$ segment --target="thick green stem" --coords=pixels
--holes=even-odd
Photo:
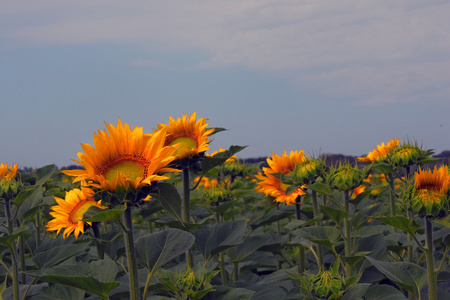
[[[394,191],[395,186],[394,185],[394,179],[392,174],[389,174],[385,176],[389,185],[389,191],[390,207],[390,211],[391,217],[397,216],[396,215],[396,199]],[[394,227],[392,227],[393,232],[397,232],[397,229]]]
[[[299,246],[299,259],[300,257],[299,266],[299,272],[302,273],[305,271],[305,265],[306,261],[305,256],[305,249],[303,246]],[[296,207],[296,214],[297,220],[301,220],[301,209],[300,198],[298,198],[297,200]]]
[[[139,289],[138,273],[134,240],[132,218],[132,207],[127,207],[123,214],[124,232],[126,251],[128,265],[128,269],[130,288],[130,300],[138,300],[140,292]]]
[[[223,252],[220,252],[219,255],[219,261],[220,271],[221,275],[222,285],[227,286],[227,276],[225,268],[224,256]]]
[[[347,190],[343,192],[344,194],[344,208],[348,215],[344,220],[345,234],[345,256],[350,258],[351,254],[351,234],[350,215],[349,202],[350,198],[350,194],[348,190]],[[351,277],[352,277],[352,268],[350,264],[346,263],[346,277],[347,279]]]
[[[25,270],[26,272],[25,255],[25,245],[23,235],[20,235],[18,239],[18,245],[19,245],[18,249],[19,263],[21,274],[20,279],[21,277],[20,282],[22,284],[26,284],[26,277]]]
[[[17,253],[17,249],[15,241],[12,241],[11,246],[10,244],[11,258],[11,262],[13,270],[13,275],[12,279],[13,285],[13,294],[14,300],[18,300],[19,298],[19,283],[18,274]],[[13,223],[11,211],[10,201],[9,199],[5,199],[5,211],[7,222],[7,228],[8,232],[10,235],[12,234],[14,229],[13,227]]]
[[[99,259],[103,259],[104,257],[104,247],[98,240],[102,238],[101,237],[99,227],[99,222],[92,222],[92,227],[94,235],[94,236],[97,240],[95,242],[97,250],[97,254]]]
[[[233,279],[235,282],[238,281],[239,273],[239,262],[233,262]]]
[[[41,223],[40,218],[40,214],[39,212],[36,216],[36,248],[40,246],[41,241],[40,232],[40,225]]]
[[[190,178],[189,169],[185,166],[182,171],[183,193],[183,215],[182,217],[184,222],[188,223],[190,220]],[[190,251],[189,249],[186,253],[186,261],[187,265],[191,268],[193,267],[193,261],[192,256]]]
[[[313,208],[314,218],[317,218],[319,215],[319,207],[318,203],[317,194],[314,190],[311,194],[312,198],[312,204]],[[322,270],[324,269],[323,260],[323,255],[321,245],[317,244],[316,247],[317,247],[318,261],[318,265],[321,271]],[[319,220],[318,219],[315,223],[316,226],[321,226],[321,221]]]
[[[426,254],[427,267],[428,277],[428,284],[429,300],[437,300],[437,279],[436,275],[435,268],[433,253],[433,230],[431,221],[429,217],[425,217],[425,224]]]

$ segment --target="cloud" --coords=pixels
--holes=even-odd
[[[290,79],[298,88],[316,92],[330,99],[348,98],[359,104],[378,104],[398,102],[430,101],[444,101],[448,96],[449,80],[447,74],[450,64],[450,39],[448,14],[450,5],[447,1],[424,2],[419,0],[389,1],[316,1],[272,0],[186,1],[136,1],[132,3],[121,1],[81,1],[65,2],[48,1],[10,2],[0,14],[0,38],[4,41],[2,47],[39,46],[66,44],[133,44],[149,50],[149,57],[132,63],[136,65],[158,65],[151,57],[151,51],[201,51],[207,55],[195,67],[201,69],[210,69],[239,66],[258,72],[266,72]]]

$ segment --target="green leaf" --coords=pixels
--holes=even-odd
[[[13,201],[10,201],[17,206],[20,206],[23,202],[29,198],[29,197],[34,196],[40,192],[40,195],[42,195],[42,188],[37,189],[37,187],[36,186],[32,186],[24,189],[20,191]]]
[[[397,289],[390,285],[382,284],[380,285],[374,285],[370,287],[369,287],[364,296],[366,300],[377,300],[381,299],[386,300],[406,300],[407,298]]]
[[[137,238],[135,242],[136,247],[136,251],[138,255],[138,260],[148,268],[149,272],[154,272],[159,268],[173,259],[189,250],[192,246],[195,239],[193,235],[185,231],[172,228],[169,229],[150,234]]]
[[[220,165],[224,163],[227,159],[231,157],[238,152],[246,148],[246,146],[242,146],[232,145],[228,150],[221,152],[218,153],[213,156],[205,156],[201,162],[201,166],[203,174],[207,173],[207,172],[215,167]]]
[[[345,292],[344,297],[343,295],[342,300],[356,300],[360,299],[362,300],[365,293],[369,287],[371,285],[368,283],[358,283],[360,284],[353,285],[349,290]]]
[[[322,245],[330,249],[334,249],[334,244],[339,240],[341,236],[340,231],[336,228],[332,226],[312,226],[298,229],[293,232],[293,234],[299,237],[317,244]]]
[[[271,211],[267,214],[261,218],[255,221],[250,223],[250,227],[251,226],[253,230],[261,226],[267,225],[272,223],[286,218],[292,216],[294,212],[293,211],[281,210],[277,210],[275,211]]]
[[[225,131],[229,130],[221,127],[207,127],[206,130],[207,131],[211,129],[215,129],[214,130],[210,135],[211,136],[215,134],[223,131]]]
[[[99,296],[103,298],[107,297],[109,292],[120,284],[117,282],[112,282],[117,274],[117,266],[115,262],[110,259],[105,259],[88,263],[79,263],[72,265],[57,266],[52,268],[26,271],[25,273],[31,276],[36,277],[43,281],[60,284],[80,289]]]
[[[381,272],[386,276],[392,281],[401,287],[411,292],[417,297],[419,297],[421,288],[426,285],[428,281],[427,276],[427,270],[415,264],[407,262],[389,262],[379,261],[367,256],[366,258]]]
[[[8,246],[12,245],[12,244],[17,238],[25,233],[29,228],[28,226],[20,226],[22,227],[15,228],[12,234],[9,235],[7,234],[1,237],[0,238],[0,244],[2,244]]]
[[[94,205],[90,207],[89,207],[87,211],[84,213],[82,221],[89,222],[113,221],[120,221],[121,219],[122,214],[125,210],[125,208],[121,209],[102,209]]]
[[[45,287],[37,294],[32,296],[29,300],[59,300],[63,299],[80,300],[85,300],[85,292],[81,290],[74,288],[62,285],[57,284],[50,286]]]
[[[157,188],[161,205],[178,221],[182,222],[181,211],[181,207],[182,203],[180,195],[177,190],[176,187],[169,183],[161,182],[157,183]]]
[[[32,259],[40,269],[45,268],[52,267],[59,264],[64,261],[84,251],[87,251],[88,247],[88,243],[74,243],[70,244],[55,246],[49,249],[44,251],[39,251],[39,247]]]
[[[197,223],[192,223],[182,222],[174,220],[168,221],[159,220],[155,220],[155,223],[162,225],[169,226],[167,227],[183,230],[191,233],[196,230],[200,228],[204,224],[210,220],[210,218],[205,218],[204,220],[200,221]]]
[[[373,219],[375,219],[384,223],[395,227],[413,235],[415,234],[415,233],[420,227],[414,220],[410,220],[407,218],[403,216],[395,216],[391,217],[373,217]]]
[[[6,289],[7,277],[5,277],[5,280],[3,282],[0,286],[0,299],[3,299],[3,293],[5,290]]]
[[[36,180],[35,185],[42,185],[46,183],[49,178],[50,180],[50,178],[56,170],[56,166],[53,164],[52,164],[34,170],[32,174],[32,176],[34,176]]]
[[[258,235],[247,237],[242,244],[229,248],[226,252],[228,257],[234,262],[239,262],[243,261],[251,254],[257,250],[261,247],[265,245],[268,239],[270,240],[272,238],[266,234],[262,235]]]
[[[438,223],[448,228],[450,228],[450,214],[447,214],[444,218],[438,219],[433,220],[432,222]]]
[[[224,222],[204,227],[194,232],[195,239],[195,243],[207,260],[209,260],[212,256],[233,246],[241,244],[244,240],[245,236],[248,231],[247,222],[245,221],[236,221],[232,222]]]
[[[330,218],[330,219],[334,221],[336,225],[340,227],[341,223],[344,219],[348,217],[348,213],[344,210],[339,209],[328,206],[326,206],[320,205],[320,211]]]
[[[356,253],[349,257],[341,256],[342,260],[347,263],[353,268],[356,264],[356,263],[365,258],[365,256],[369,255],[373,252],[369,251],[364,251]]]
[[[319,183],[309,184],[308,183],[307,188],[320,194],[331,195],[333,191],[327,184],[321,183],[317,182]]]
[[[221,300],[249,300],[255,292],[251,290],[243,288],[235,288],[223,286],[216,286],[216,290],[208,294],[208,295],[210,299]]]

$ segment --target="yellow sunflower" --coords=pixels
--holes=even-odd
[[[79,234],[84,232],[85,224],[92,225],[91,222],[86,222],[82,221],[84,213],[92,206],[96,206],[103,209],[107,208],[100,205],[101,201],[96,201],[92,198],[93,192],[91,189],[85,188],[80,189],[74,189],[68,192],[66,192],[65,199],[54,197],[58,204],[50,208],[54,211],[49,213],[54,217],[46,226],[48,231],[57,231],[57,236],[61,230],[64,229],[63,236],[65,238],[69,236],[73,231],[75,238],[78,238]]]
[[[267,158],[268,167],[263,167],[263,173],[259,172],[256,176],[260,181],[255,189],[260,192],[275,198],[275,202],[284,202],[287,204],[295,204],[298,196],[302,196],[306,194],[301,188],[297,188],[295,191],[288,195],[286,194],[287,184],[282,183],[280,179],[272,174],[281,173],[286,175],[293,171],[296,165],[300,164],[305,158],[303,150],[299,151],[291,151],[289,156],[286,152],[281,156],[272,153],[272,159]]]
[[[423,209],[427,215],[433,215],[437,213],[449,203],[449,181],[448,166],[443,166],[438,169],[435,165],[434,171],[428,170],[423,170],[419,167],[418,172],[415,172],[415,176],[414,193],[411,200],[413,209],[420,214],[423,214]]]
[[[167,137],[164,145],[174,145],[181,144],[175,154],[178,159],[194,156],[204,152],[209,149],[209,135],[213,133],[214,129],[205,130],[209,124],[205,122],[209,119],[202,118],[196,119],[196,112],[194,111],[190,117],[184,113],[182,117],[175,120],[171,117],[169,117],[169,125],[165,124],[159,124],[158,129],[160,130],[165,128],[167,131]]]
[[[78,160],[73,160],[83,166],[84,170],[67,170],[62,173],[75,177],[73,182],[87,180],[91,186],[107,190],[115,190],[119,188],[123,188],[128,189],[130,186],[136,189],[149,184],[154,181],[167,179],[169,177],[158,175],[165,172],[178,172],[180,171],[166,166],[176,158],[175,153],[179,146],[164,146],[166,139],[166,129],[164,128],[152,134],[144,134],[142,128],[137,126],[132,131],[127,123],[123,125],[119,118],[116,128],[111,124],[105,123],[107,130],[101,131],[94,135],[94,142],[95,148],[88,144],[81,144],[84,153],[78,152]]]
[[[377,162],[387,157],[389,153],[390,153],[395,149],[398,147],[400,141],[397,139],[390,139],[392,140],[385,145],[384,142],[380,145],[377,145],[377,147],[374,147],[374,151],[370,152],[367,156],[363,157],[358,157],[359,162],[360,161],[366,162],[368,163]]]
[[[7,164],[1,163],[0,168],[0,180],[6,178],[7,180],[11,180],[11,179],[16,177],[17,176],[18,164],[16,164],[13,166]]]

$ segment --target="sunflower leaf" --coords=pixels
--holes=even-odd
[[[160,182],[157,184],[157,188],[161,205],[178,221],[182,222],[181,213],[181,203],[182,203],[180,195],[177,190],[171,183]]]
[[[413,235],[414,235],[417,230],[420,226],[413,220],[409,220],[409,219],[403,216],[395,216],[391,217],[374,217],[372,218],[388,225],[395,227]]]
[[[126,210],[124,209],[109,209],[105,210],[93,205],[84,213],[82,221],[89,222],[111,221],[120,221],[122,213]]]

